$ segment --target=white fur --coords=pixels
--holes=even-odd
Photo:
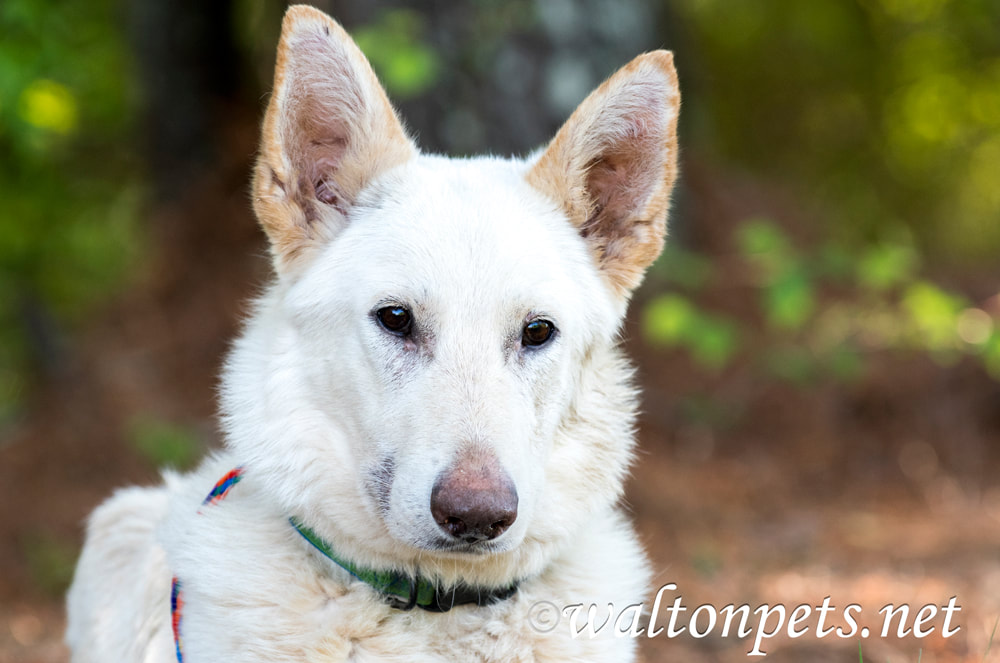
[[[616,346],[626,301],[600,270],[590,247],[558,203],[527,183],[532,162],[491,158],[460,160],[418,155],[371,178],[350,206],[345,224],[293,270],[278,270],[278,278],[258,302],[226,365],[221,388],[226,450],[186,476],[168,475],[164,487],[122,490],[94,513],[68,602],[72,661],[174,661],[169,609],[170,577],[182,581],[185,601],[182,628],[186,663],[209,661],[607,661],[633,661],[636,641],[611,635],[572,639],[566,626],[544,634],[533,630],[526,615],[535,602],[628,606],[646,599],[649,575],[645,557],[618,504],[632,454],[635,398],[630,368]],[[517,487],[519,512],[512,526],[478,553],[440,551],[442,532],[428,509],[433,481],[471,446],[493,454]],[[392,609],[371,589],[316,552],[289,525],[293,515],[334,545],[340,556],[370,568],[402,570],[441,582],[498,587],[521,581],[514,597],[486,607],[461,606],[443,614]],[[379,327],[371,313],[386,302],[408,306],[426,336],[417,349]],[[558,336],[543,348],[520,347],[521,328],[530,315],[554,321]],[[217,479],[237,464],[246,467],[245,477],[221,503],[201,507],[201,501]],[[391,458],[391,478],[378,473]]]

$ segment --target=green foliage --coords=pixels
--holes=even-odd
[[[649,303],[644,312],[643,331],[646,338],[652,343],[664,346],[680,346],[686,348],[701,367],[711,370],[717,370],[725,366],[737,349],[738,343],[735,324],[728,320],[700,311],[684,298],[674,294],[669,294],[658,297]]]
[[[912,343],[921,345],[938,356],[944,356],[959,349],[958,323],[959,315],[966,306],[965,301],[929,282],[917,282],[905,288],[901,303],[902,312],[906,315],[907,329],[912,335]]]
[[[913,247],[905,244],[887,244],[883,243],[869,248],[863,254],[858,262],[857,273],[859,282],[866,287],[878,291],[883,291],[906,282],[912,278],[919,264],[918,256]]]
[[[77,109],[75,96],[63,85],[50,80],[38,79],[29,84],[19,96],[19,116],[26,123],[40,130],[65,135],[73,132],[77,125]]]
[[[684,339],[692,325],[692,321],[698,313],[695,308],[687,299],[675,294],[667,294],[658,297],[647,304],[644,312],[643,329],[646,338],[654,342],[670,345],[678,344]]]
[[[204,445],[199,436],[189,429],[149,416],[141,416],[132,421],[129,427],[129,438],[133,446],[152,467],[157,468],[165,466],[177,469],[186,469],[191,467],[204,451]]]
[[[698,119],[687,139],[710,145],[719,154],[795,185],[827,214],[826,220],[837,236],[853,242],[879,236],[888,218],[911,227],[923,248],[963,259],[971,256],[993,261],[1000,247],[1000,186],[1000,42],[995,31],[1000,19],[1000,4],[994,0],[870,0],[863,2],[777,0],[753,3],[701,0],[670,5],[684,23],[689,48],[698,55],[697,67],[724,84],[693,84],[689,102],[697,106]],[[871,268],[904,268],[884,262]],[[884,275],[869,273],[880,284]]]
[[[745,223],[738,236],[738,241],[747,260],[755,270],[762,285],[762,300],[767,321],[774,329],[799,329],[812,314],[815,302],[811,275],[785,236],[772,224],[766,220],[756,219]]]
[[[737,234],[737,242],[746,257],[768,276],[776,272],[781,272],[794,257],[794,252],[788,239],[780,229],[767,219],[755,218],[746,221],[741,226]]]
[[[800,329],[812,313],[815,305],[815,297],[809,276],[801,266],[796,265],[781,273],[779,277],[768,283],[764,293],[765,309],[768,321],[776,328]]]
[[[941,364],[951,364],[963,356],[975,357],[991,375],[1000,380],[1000,321],[965,298],[919,276],[920,255],[907,240],[888,241],[853,252],[837,244],[827,244],[807,252],[800,251],[776,224],[758,217],[743,223],[736,235],[741,265],[727,265],[726,287],[750,289],[760,315],[736,317],[708,311],[684,290],[697,297],[702,283],[718,282],[711,261],[684,250],[666,254],[652,272],[672,274],[687,263],[707,271],[686,287],[683,279],[675,279],[671,287],[681,291],[657,295],[644,306],[642,331],[647,341],[656,346],[684,349],[702,367],[713,372],[726,368],[744,352],[752,353],[752,365],[766,376],[801,385],[825,379],[852,380],[863,374],[868,358],[882,351],[906,351],[924,353]],[[758,328],[751,321],[758,317],[763,322]]]
[[[414,11],[403,9],[384,10],[376,21],[352,32],[354,39],[370,60],[374,69],[391,95],[399,99],[405,99],[419,95],[432,85],[437,78],[440,64],[436,52],[421,40],[426,28],[424,17]]]
[[[0,422],[14,411],[24,387],[31,352],[41,352],[25,321],[31,312],[55,320],[57,326],[70,322],[113,286],[135,248],[135,222],[140,190],[128,157],[121,148],[132,106],[125,45],[113,19],[118,6],[113,0],[51,4],[28,0],[4,0],[0,5],[0,143],[0,339]]]

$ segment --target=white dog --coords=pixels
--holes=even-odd
[[[658,51],[637,57],[586,99],[547,148],[527,160],[453,159],[420,154],[407,136],[364,56],[339,25],[316,9],[296,5],[285,17],[253,188],[256,213],[270,240],[277,278],[256,306],[226,365],[221,393],[227,449],[187,476],[167,475],[164,487],[123,489],[94,513],[69,598],[68,639],[75,662],[332,661],[603,661],[622,663],[636,658],[636,640],[603,630],[598,638],[572,637],[565,616],[550,614],[540,624],[538,607],[613,603],[618,610],[646,599],[650,572],[636,535],[618,505],[632,455],[636,393],[616,339],[630,295],[662,248],[669,197],[676,171],[679,94],[670,52]]]

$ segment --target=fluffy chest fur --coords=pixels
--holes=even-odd
[[[552,550],[546,568],[522,582],[515,597],[487,607],[456,607],[446,613],[394,610],[369,586],[352,577],[309,546],[256,487],[250,474],[220,504],[200,506],[205,493],[202,480],[223,471],[231,459],[224,456],[212,460],[195,475],[172,478],[171,508],[161,530],[166,551],[166,564],[183,584],[184,604],[182,625],[185,660],[298,661],[498,661],[623,660],[636,643],[613,637],[567,641],[564,632],[538,633],[528,615],[539,600],[561,605],[613,601],[624,606],[643,596],[649,576],[644,557],[625,519],[614,509],[592,514],[592,527],[570,547]],[[184,507],[193,507],[198,514],[194,519]],[[593,568],[603,571],[595,578]]]

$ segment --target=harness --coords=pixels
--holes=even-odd
[[[329,542],[294,517],[289,519],[289,526],[325,557],[357,579],[372,587],[391,608],[406,611],[418,607],[428,612],[443,613],[458,605],[486,606],[508,599],[516,593],[519,583],[500,588],[475,587],[460,583],[449,588],[442,588],[432,581],[419,576],[413,576],[397,571],[380,571],[359,566],[340,557]],[[170,604],[172,629],[178,663],[184,663],[182,632],[183,609],[184,605],[182,582],[175,576],[172,580]],[[226,474],[215,484],[198,509],[199,515],[205,507],[219,504],[244,477],[244,466],[238,466]]]

